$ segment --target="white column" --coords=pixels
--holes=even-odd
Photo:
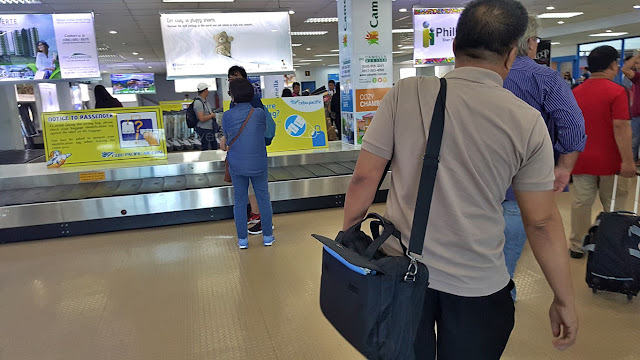
[[[14,85],[2,84],[0,87],[0,110],[0,150],[21,150],[25,149],[21,128],[21,120],[19,114],[17,105],[18,103]]]
[[[391,87],[393,83],[392,32],[392,0],[338,0],[340,64],[340,77],[342,105],[343,141],[359,145],[382,99]]]
[[[71,111],[75,110],[73,102],[73,98],[71,92],[71,88],[68,82],[57,82],[56,85],[57,88],[58,102],[61,111]]]

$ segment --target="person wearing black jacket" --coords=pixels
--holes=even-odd
[[[341,119],[341,110],[340,87],[340,81],[335,85],[335,89],[331,101],[330,109],[331,111],[331,118],[332,122],[336,129],[338,137],[338,139],[342,140],[341,132],[342,128]]]
[[[113,97],[106,89],[103,85],[98,85],[94,88],[95,98],[96,100],[95,109],[110,108],[123,107],[122,103],[118,100]]]

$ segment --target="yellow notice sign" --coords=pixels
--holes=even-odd
[[[162,111],[180,111],[188,108],[192,101],[194,100],[188,100],[186,101],[182,100],[178,100],[176,101],[160,101],[159,103],[159,107],[160,105]]]
[[[137,108],[120,108],[50,113],[43,113],[42,120],[45,146],[47,158],[47,167],[54,168],[69,166],[108,163],[124,161],[137,161],[167,159],[167,153],[161,112],[159,107],[139,107]]]
[[[276,124],[276,134],[271,145],[266,148],[270,152],[304,150],[328,147],[327,131],[323,99],[323,96],[307,96],[303,97],[275,98],[266,99],[262,99],[264,106],[270,113]],[[224,106],[225,110],[229,109],[230,101],[225,101]]]
[[[104,181],[106,178],[105,172],[85,172],[83,173],[79,173],[79,178],[80,182]]]

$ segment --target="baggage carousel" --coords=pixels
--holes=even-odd
[[[71,236],[85,234],[233,218],[233,187],[224,181],[224,151],[170,153],[168,160],[141,164],[120,164],[116,166],[76,167],[49,169],[42,163],[31,163],[0,166],[0,243]],[[359,148],[333,141],[328,149],[274,153],[269,155],[269,187],[274,213],[278,213],[343,206],[344,199],[359,153]],[[389,184],[386,179],[375,201],[384,201]]]

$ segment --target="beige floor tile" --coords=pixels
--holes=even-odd
[[[341,226],[342,209],[329,209],[275,216],[276,242],[272,248],[262,247],[261,236],[251,236],[249,250],[237,250],[233,220],[6,245],[0,247],[0,359],[199,359],[358,359],[362,358],[325,320],[318,306],[321,246],[308,235],[312,232],[333,236]],[[615,294],[592,294],[584,282],[585,260],[571,260],[582,326],[578,344],[563,354],[552,349],[547,313],[551,293],[527,245],[516,274],[519,296],[516,311],[517,323],[503,359],[640,359],[640,299],[628,303],[624,296]],[[568,193],[557,197],[565,223],[569,225],[570,205]],[[375,205],[373,211],[384,212],[383,205]]]

